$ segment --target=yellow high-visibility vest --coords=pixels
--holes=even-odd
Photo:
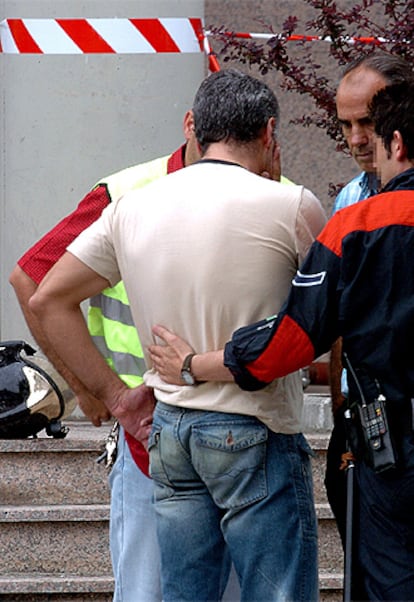
[[[127,296],[124,285],[121,281],[115,287],[106,289],[96,296],[90,299],[88,311],[88,328],[95,344],[108,363],[128,386],[134,387],[142,383],[142,376],[145,370],[145,364],[141,344],[132,317]],[[131,190],[138,189],[151,182],[167,174],[167,165],[169,157],[167,156],[120,171],[97,183],[95,187],[105,186],[110,201],[118,199]]]

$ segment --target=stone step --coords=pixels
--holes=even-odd
[[[64,574],[31,572],[19,573],[15,572],[5,576],[0,576],[0,599],[9,602],[38,602],[60,600],[67,600],[111,602],[113,593],[113,578],[109,575],[101,576],[73,575],[69,573]]]
[[[314,453],[314,457],[312,459],[312,468],[314,492],[315,503],[327,503],[327,499],[324,481],[325,476],[326,456],[329,437],[329,433],[308,433],[310,434],[305,434],[306,438]]]
[[[306,390],[304,394],[304,404],[302,417],[303,429],[306,432],[317,432],[326,433],[331,431],[333,426],[331,398],[329,392],[329,387],[323,386],[310,385]]]
[[[0,506],[0,523],[2,535],[0,546],[2,562],[0,566],[0,576],[11,572],[20,566],[29,572],[69,572],[73,574],[88,574],[92,571],[94,575],[104,575],[111,571],[108,547],[108,531],[109,507],[101,505],[81,505],[77,506],[49,506],[9,507]],[[320,568],[332,572],[342,572],[343,560],[340,542],[330,509],[327,504],[316,504],[319,532],[319,560]],[[11,541],[20,544],[12,546]]]
[[[0,503],[4,505],[30,505],[35,499],[37,504],[96,504],[109,502],[109,492],[107,482],[107,472],[103,464],[97,464],[96,460],[103,450],[105,438],[109,430],[108,426],[98,429],[81,422],[69,422],[70,430],[66,438],[61,440],[55,440],[43,435],[36,439],[14,440],[0,440],[0,453],[2,460],[2,471],[0,477]],[[313,464],[315,499],[317,503],[324,503],[326,499],[323,483],[328,435],[326,430],[321,432],[312,432],[306,436],[315,453]],[[308,400],[313,395],[306,395]]]
[[[105,438],[109,430],[109,426],[95,428],[85,424],[70,421],[70,431],[65,439],[56,440],[43,435],[35,439],[13,440],[0,440],[0,450],[2,469],[0,477],[0,504],[8,506],[12,505],[51,504],[96,504],[109,502],[109,491],[107,481],[107,471],[103,464],[97,464],[96,460],[103,450]]]
[[[15,573],[10,575],[8,579],[0,576],[0,601],[11,602],[111,602],[113,590],[113,581],[111,577],[91,577],[72,575],[68,574],[64,575],[29,573],[20,574]],[[320,571],[320,602],[342,602],[342,574]]]
[[[340,538],[328,504],[317,504],[316,509],[318,520],[318,538],[319,560],[319,566],[320,570],[330,573],[343,573],[343,553]]]
[[[342,573],[331,572],[327,572],[322,570],[323,571],[319,571],[319,585],[320,593],[319,602],[343,602],[343,577]]]
[[[95,462],[102,451],[109,427],[97,429],[80,422],[72,422],[67,439],[55,440],[45,437],[31,440],[13,441],[0,440],[2,471],[0,479],[0,520],[2,536],[0,543],[0,601],[15,602],[110,602],[113,585],[108,540],[109,496],[106,467]],[[313,467],[319,534],[320,586],[321,602],[339,602],[342,598],[342,554],[339,540],[323,487],[323,479],[328,433],[323,431],[308,433],[307,438],[315,452]]]
[[[110,560],[108,535],[109,501],[108,475],[105,466],[96,462],[103,449],[109,426],[96,429],[83,422],[68,422],[70,429],[66,439],[54,440],[42,434],[37,439],[15,440],[0,440],[2,471],[0,478],[0,521],[2,536],[0,542],[0,599],[9,602],[64,602],[111,602],[113,589],[113,580]]]
[[[2,472],[0,478],[0,502],[5,505],[9,504],[28,505],[35,499],[37,504],[58,503],[107,503],[109,499],[107,480],[107,472],[103,464],[97,464],[96,460],[103,450],[105,439],[110,427],[95,428],[84,422],[79,421],[66,421],[70,429],[66,439],[56,440],[41,434],[37,439],[13,440],[0,440],[0,452],[2,459]],[[323,477],[330,419],[330,397],[326,394],[308,392],[305,396],[305,431],[312,432],[306,437],[317,454],[314,460],[315,492],[317,501],[324,501]]]
[[[109,507],[101,505],[84,505],[70,506],[60,505],[58,506],[30,506],[8,507],[0,506],[0,525],[2,536],[0,540],[0,575],[3,576],[16,571],[32,573],[36,572],[56,574],[67,573],[74,575],[84,575],[105,576],[111,573],[111,569],[108,540]]]

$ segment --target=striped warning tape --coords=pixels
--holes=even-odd
[[[195,53],[204,51],[204,36],[202,18],[159,18],[137,19],[116,18],[64,19],[40,19],[5,19],[0,24],[0,35],[1,53],[12,53],[59,54],[104,53]]]
[[[204,34],[212,36],[224,36],[241,39],[247,39],[268,40],[276,37],[286,41],[298,41],[309,42],[320,41],[331,42],[332,38],[329,36],[307,35],[293,34],[295,35],[286,36],[282,34],[270,33],[237,32],[231,32],[227,31],[215,34],[209,31]],[[384,38],[380,37],[343,36],[341,39],[349,44],[355,44],[356,42],[370,44],[379,45],[388,41]]]
[[[0,22],[0,53],[66,54],[101,53],[193,53],[204,51],[209,56],[210,70],[218,70],[219,66],[210,48],[208,36],[215,37],[214,33],[204,30],[201,18],[152,18],[142,19],[110,18],[70,19],[39,19],[6,19]],[[236,38],[266,40],[276,37],[282,38],[281,34],[242,32],[223,32],[227,36]],[[344,41],[350,44],[357,42],[378,45],[388,41],[380,37],[343,37]],[[293,35],[283,38],[287,41],[323,41],[330,42],[332,38],[313,35]]]

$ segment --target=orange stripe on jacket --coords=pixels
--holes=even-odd
[[[318,237],[317,240],[340,257],[342,253],[342,241],[349,234],[356,231],[363,231],[368,232],[392,225],[414,226],[414,191],[408,190],[400,190],[396,199],[396,191],[388,192],[374,196],[338,211],[329,221]]]

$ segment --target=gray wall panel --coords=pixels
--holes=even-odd
[[[72,55],[0,55],[2,101],[1,132],[2,158],[1,162],[0,265],[0,339],[30,338],[8,281],[8,275],[19,256],[58,220],[72,210],[97,179],[123,168],[171,152],[182,142],[182,119],[205,72],[205,57],[201,54]],[[204,2],[200,0],[176,1],[172,0],[156,1],[91,0],[86,2],[55,0],[0,1],[0,18],[57,17],[159,17],[163,16],[202,17]]]

